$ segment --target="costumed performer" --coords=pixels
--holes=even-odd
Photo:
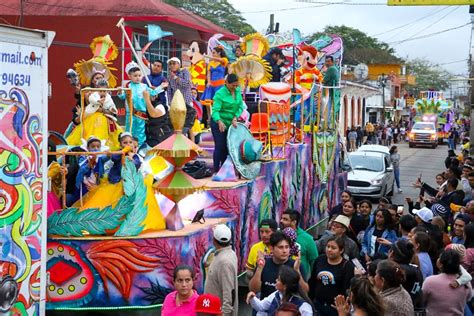
[[[189,67],[189,71],[191,76],[191,80],[195,89],[196,89],[197,95],[198,96],[194,98],[197,100],[201,99],[201,95],[203,94],[206,87],[206,80],[207,78],[206,73],[207,69],[203,54],[200,51],[204,51],[197,41],[193,41],[190,46],[186,53],[191,61],[191,66]],[[206,106],[203,110],[202,116],[198,114],[198,119],[202,121],[206,127],[208,126],[209,116],[208,112],[209,110]]]
[[[63,137],[68,137],[72,131],[74,127],[80,124],[81,114],[81,89],[86,87],[97,88],[97,82],[102,79],[108,80],[110,87],[116,87],[116,77],[112,74],[112,70],[117,70],[111,67],[112,61],[116,59],[118,55],[118,49],[111,39],[109,35],[103,36],[94,38],[90,46],[93,53],[93,57],[87,61],[81,60],[74,64],[75,70],[69,69],[66,74],[71,84],[75,89],[75,95],[76,102],[75,106],[72,110],[73,113],[71,122],[65,132]],[[85,94],[85,102],[88,103],[88,93]]]
[[[241,89],[239,86],[239,80],[236,74],[229,74],[226,79],[224,87],[219,90],[214,97],[212,107],[211,129],[215,145],[213,156],[213,162],[214,172],[217,172],[225,161],[228,155],[227,140],[227,133],[231,125],[235,127],[237,126],[238,118],[242,113],[244,108]]]
[[[144,98],[144,91],[149,91],[149,96],[153,97],[158,95],[163,92],[165,87],[167,87],[167,82],[162,82],[157,88],[152,89],[145,84],[141,83],[142,77],[142,73],[138,64],[132,61],[126,65],[125,70],[130,78],[129,88],[131,89],[133,106],[132,109],[132,121],[130,121],[129,109],[129,105],[126,106],[126,130],[131,132],[133,136],[137,137],[139,148],[146,142],[146,123],[148,118],[146,102]],[[164,115],[166,111],[162,105],[158,105],[158,110]],[[126,100],[126,94],[122,92],[118,96],[122,99]]]
[[[71,133],[66,139],[69,145],[77,146],[82,144],[82,138],[87,139],[93,135],[102,140],[105,140],[105,145],[112,150],[116,150],[120,147],[118,141],[118,135],[122,132],[122,128],[117,124],[117,120],[115,116],[118,112],[114,103],[109,93],[105,90],[92,92],[88,98],[89,103],[86,107],[83,115],[84,119],[80,124],[75,127]],[[97,84],[97,88],[108,88],[108,82],[104,79],[100,79]]]
[[[210,59],[207,70],[207,85],[201,99],[202,102],[209,104],[218,90],[225,84],[225,78],[228,62],[228,60],[223,47],[219,46],[212,49],[212,56],[204,56]]]
[[[190,74],[188,70],[184,68],[181,69],[181,61],[177,57],[173,57],[168,60],[169,78],[169,86],[167,90],[168,100],[172,100],[175,92],[179,90],[183,95],[186,105],[186,116],[184,125],[182,133],[188,136],[191,141],[194,141],[194,135],[191,129],[194,123],[196,115],[196,111],[193,106],[192,94],[191,90],[192,88],[192,84]]]
[[[312,86],[314,82],[318,83],[322,83],[323,79],[323,75],[317,67],[317,55],[318,53],[316,48],[312,46],[304,46],[299,49],[298,61],[302,67],[295,72],[295,83],[299,86],[300,90],[303,94],[308,91],[310,91]],[[295,112],[295,122],[300,122],[301,118],[301,105],[299,102]],[[311,101],[309,97],[304,103],[305,108],[304,110],[307,115],[310,110],[310,103]],[[308,123],[305,119],[304,125]],[[308,114],[305,118],[309,118]],[[312,113],[316,113],[316,109],[315,111]]]

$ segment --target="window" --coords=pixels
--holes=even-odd
[[[168,59],[174,56],[178,57],[180,60],[182,56],[181,53],[182,48],[181,44],[176,43],[175,47],[173,47],[173,41],[169,40],[157,40],[150,46],[145,54],[146,59],[151,62],[158,60],[161,60],[163,63],[163,74],[167,77],[167,63]],[[148,42],[148,38],[147,34],[138,33],[134,32],[133,35],[134,40],[137,40],[142,49]]]

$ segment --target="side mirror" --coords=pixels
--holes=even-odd
[[[386,168],[386,172],[393,172],[394,171],[393,166],[388,167]]]
[[[351,166],[348,161],[344,161],[341,166],[341,169],[344,171],[348,172],[352,170]]]

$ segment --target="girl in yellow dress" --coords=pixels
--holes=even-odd
[[[117,110],[113,101],[110,95],[105,89],[101,91],[95,91],[85,98],[90,102],[85,109],[82,122],[77,126],[74,129],[66,139],[69,145],[77,146],[82,144],[82,139],[87,139],[91,136],[95,136],[100,139],[105,141],[105,145],[112,150],[118,150],[120,146],[118,139],[123,130],[117,123],[117,120],[115,116],[117,114]],[[97,83],[97,88],[108,88],[108,83],[104,78]]]

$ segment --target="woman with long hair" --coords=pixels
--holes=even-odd
[[[351,280],[350,292],[347,299],[342,295],[338,295],[335,299],[335,306],[338,312],[338,316],[347,316],[350,312],[350,305],[352,305],[353,311],[352,315],[365,316],[375,316],[384,315],[385,310],[383,300],[367,277],[356,277]]]
[[[414,247],[417,258],[418,258],[419,266],[423,276],[423,279],[425,279],[433,274],[433,268],[432,259],[430,253],[433,249],[433,243],[428,234],[424,232],[416,232],[410,240]]]
[[[348,237],[352,239],[360,246],[360,244],[357,238],[360,232],[364,231],[367,227],[364,219],[360,215],[356,213],[357,209],[357,203],[352,199],[349,200],[342,203],[342,211],[341,215],[347,216],[350,220],[350,224],[346,233]]]
[[[471,297],[471,292],[472,288],[470,282],[465,286],[460,286],[454,289],[450,284],[459,277],[461,260],[459,254],[455,251],[450,249],[442,252],[437,262],[437,266],[441,272],[440,274],[431,276],[426,279],[422,287],[424,303],[426,304],[426,309],[427,315],[438,315],[441,313],[444,315],[463,315],[466,303]]]
[[[299,273],[290,267],[282,265],[279,270],[279,274],[275,286],[277,290],[262,300],[258,299],[255,293],[251,291],[248,293],[246,302],[251,305],[254,310],[257,311],[257,316],[262,315],[274,315],[283,303],[291,303],[297,306],[302,316],[308,316],[313,315],[313,309],[311,303],[311,301],[305,292],[299,286],[300,277]]]
[[[164,300],[161,312],[161,316],[174,316],[178,315],[195,316],[196,314],[194,311],[196,301],[199,295],[197,293],[194,289],[194,281],[195,275],[192,267],[185,265],[178,265],[175,269],[173,275],[173,282],[175,290],[167,295]]]
[[[371,222],[372,218],[372,211],[373,205],[371,201],[366,199],[361,201],[358,204],[358,214],[363,218],[364,222],[365,225],[369,226]]]
[[[402,193],[403,192],[400,185],[400,155],[398,152],[398,147],[394,145],[390,148],[389,152],[390,154],[390,160],[392,164],[394,172],[395,181],[398,189],[398,193]]]
[[[336,316],[338,314],[336,309],[332,306],[334,302],[335,297],[339,295],[344,295],[350,286],[350,281],[354,275],[354,265],[343,257],[344,249],[344,240],[340,237],[332,236],[328,241],[326,247],[326,251],[324,255],[319,256],[314,264],[310,279],[308,282],[310,289],[309,295],[313,301],[317,314],[332,316]]]
[[[338,215],[342,214],[342,212],[343,204],[347,201],[351,200],[352,198],[352,193],[348,190],[346,189],[341,192],[340,198],[341,202],[332,208],[329,212],[329,217],[332,218]]]
[[[421,287],[423,283],[423,276],[421,271],[416,265],[412,264],[415,255],[414,246],[407,240],[401,239],[396,242],[392,246],[388,254],[388,258],[393,261],[399,264],[399,265],[404,272],[405,277],[402,283],[402,285],[411,297],[413,304],[416,308],[421,308],[422,306]]]
[[[375,278],[375,286],[378,288],[383,299],[386,310],[385,316],[396,315],[414,315],[414,307],[411,298],[407,291],[403,288],[402,284],[405,280],[405,273],[398,263],[391,260],[383,260],[378,263]]]
[[[361,255],[365,257],[366,262],[371,261],[375,255],[379,254],[383,255],[387,255],[391,245],[393,243],[397,240],[397,236],[396,232],[393,228],[393,224],[392,217],[388,211],[389,210],[379,209],[381,210],[376,210],[374,215],[375,219],[371,226],[366,229],[362,245]]]
[[[210,59],[207,68],[207,85],[205,89],[201,98],[203,104],[206,103],[211,103],[216,93],[225,83],[225,77],[227,72],[228,60],[225,52],[223,47],[219,46],[212,49],[212,55],[210,56],[205,55],[204,57]]]

